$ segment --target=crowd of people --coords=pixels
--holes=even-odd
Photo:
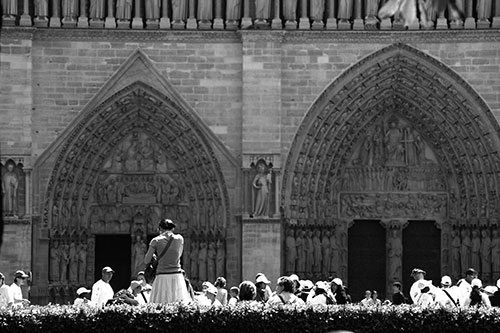
[[[154,259],[157,263],[156,274],[151,285],[144,271],[138,272],[136,279],[131,281],[129,287],[115,293],[110,283],[115,271],[108,265],[101,270],[101,278],[93,284],[92,288],[81,287],[77,289],[74,305],[82,305],[103,306],[113,304],[121,304],[138,305],[150,303],[194,303],[210,307],[235,306],[240,303],[252,305],[276,306],[288,304],[325,304],[344,304],[353,303],[346,286],[339,277],[331,277],[324,281],[301,280],[296,274],[278,277],[274,293],[270,287],[271,283],[264,273],[258,273],[253,281],[246,280],[226,290],[226,278],[218,277],[215,282],[203,281],[201,290],[195,291],[180,264],[184,242],[182,235],[174,233],[175,223],[166,219],[160,222],[158,227],[159,235],[151,240],[143,262],[147,265]],[[414,281],[410,289],[408,298],[403,294],[401,282],[393,282],[392,287],[392,299],[380,300],[376,290],[366,290],[364,297],[359,303],[364,306],[414,304],[420,307],[466,308],[471,306],[490,307],[500,307],[500,278],[494,286],[483,286],[476,269],[470,268],[465,272],[465,277],[453,284],[451,278],[445,275],[441,278],[440,286],[433,285],[432,280],[425,280],[426,271],[416,267],[411,273]],[[5,276],[0,272],[0,307],[9,306],[16,307],[30,305],[29,301],[23,298],[21,288],[29,276],[22,271],[16,271],[13,284],[8,287],[5,283]]]

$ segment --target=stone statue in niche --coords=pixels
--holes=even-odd
[[[199,274],[198,259],[198,244],[197,240],[193,239],[191,240],[190,255],[190,278],[197,279]]]
[[[312,242],[313,246],[313,259],[314,257],[313,266],[313,272],[315,273],[319,273],[321,272],[322,254],[322,249],[321,236],[321,232],[319,229],[315,229],[313,232]]]
[[[1,5],[2,3],[2,7],[3,17],[6,18],[14,18],[17,16],[18,12],[18,4],[17,0],[2,0]]]
[[[404,149],[402,143],[403,135],[402,131],[398,126],[398,122],[396,118],[389,120],[389,128],[386,133],[384,141],[386,146],[387,163],[392,165],[396,164],[397,165],[404,163]]]
[[[322,256],[321,267],[321,273],[324,275],[328,275],[330,272],[330,254],[331,250],[330,245],[330,230],[325,230],[321,238],[321,252]]]
[[[215,241],[211,240],[213,241],[209,241],[208,245],[207,254],[207,275],[209,281],[215,281],[216,277],[216,265],[217,253]]]
[[[226,3],[226,18],[229,24],[233,23],[241,19],[241,0],[227,0]]]
[[[481,228],[481,248],[480,252],[481,264],[481,277],[488,282],[491,278],[491,263],[492,265],[491,254],[492,243],[491,241],[489,229],[486,227]]]
[[[470,233],[468,229],[464,227],[461,231],[461,267],[462,269],[466,269],[471,266],[471,249],[472,245],[471,242]]]
[[[131,143],[126,152],[125,159],[126,157],[125,164],[125,170],[129,172],[135,172],[139,171],[139,162],[140,156],[139,154],[140,142],[137,137],[138,136],[134,136]]]
[[[223,240],[221,239],[217,239],[216,244],[216,252],[217,250],[216,258],[216,275],[217,277],[221,276],[225,276],[225,260],[226,256],[225,249],[225,244]]]
[[[62,0],[62,11],[63,17],[65,21],[76,21],[76,20],[78,16],[78,1],[76,0]]]
[[[146,138],[143,145],[141,145],[140,152],[142,158],[140,162],[141,164],[141,170],[144,171],[154,171],[155,167],[154,149],[150,138]]]
[[[471,247],[471,267],[473,267],[478,270],[480,269],[481,261],[481,242],[479,229],[475,228],[472,230]],[[481,273],[483,273],[482,270]]]
[[[77,249],[76,245],[74,241],[71,241],[68,252],[69,258],[69,282],[72,284],[77,283],[78,279],[78,256]]]
[[[402,264],[402,257],[403,249],[401,237],[399,235],[398,229],[391,229],[391,235],[388,241],[388,252],[389,270],[389,274],[388,278],[393,281],[400,280],[402,276],[401,266]]]
[[[494,228],[491,233],[491,247],[492,269],[492,276],[499,276],[500,274],[500,239],[498,229]]]
[[[60,267],[60,259],[61,261],[59,246],[59,241],[57,240],[52,240],[52,245],[50,251],[50,281],[53,282],[58,282],[60,278],[60,273],[59,275]]]
[[[132,5],[132,0],[117,0],[116,3],[116,13],[115,17],[120,21],[128,21],[131,19]]]
[[[256,22],[259,23],[267,23],[269,18],[271,14],[270,9],[270,0],[256,0],[255,3],[255,12]]]
[[[69,256],[69,245],[63,242],[59,249],[60,263],[60,268],[59,270],[60,274],[59,281],[63,284],[67,283],[68,275],[68,269],[70,257]]]
[[[292,24],[296,23],[296,19],[297,15],[296,16],[297,4],[297,0],[290,0],[288,1],[284,1],[283,4],[283,15],[285,19],[287,24]]]
[[[296,233],[296,240],[295,240],[297,252],[297,261],[296,270],[298,274],[303,274],[305,271],[306,254],[305,249],[305,241],[304,236],[303,238],[305,232],[303,230],[299,229]]]
[[[47,20],[48,14],[48,0],[35,0],[34,5],[35,3],[34,9],[34,13],[37,21],[38,20],[43,20],[43,21]]]
[[[208,253],[207,242],[203,240],[200,243],[200,247],[198,253],[198,270],[199,280],[204,281],[206,281],[208,276],[207,275],[207,265]]]
[[[325,6],[324,4],[324,0],[311,0],[310,5],[310,17],[313,21],[317,22],[321,22],[323,19]]]
[[[209,22],[212,20],[213,16],[213,0],[203,0],[205,1],[200,1],[198,2],[197,15],[198,20],[199,20],[203,23]]]
[[[89,15],[90,18],[95,21],[96,20],[101,20],[104,18],[105,14],[105,0],[90,0]]]
[[[78,253],[78,282],[81,284],[85,284],[86,282],[87,259],[87,248],[86,244],[82,241],[79,246]]]
[[[337,275],[341,272],[339,271],[340,259],[340,248],[338,240],[335,231],[331,231],[330,242],[330,254],[331,252],[330,261],[330,275]]]
[[[133,272],[132,270],[132,275],[137,274],[137,272],[144,270],[144,258],[147,250],[147,246],[144,240],[143,239],[142,234],[138,233],[135,237],[135,241],[132,250],[132,265]]]
[[[308,275],[312,274],[313,271],[314,257],[313,239],[312,238],[313,234],[311,230],[307,230],[305,233],[304,242],[305,247],[304,245],[306,255],[305,272]]]
[[[461,243],[460,234],[458,229],[454,228],[452,231],[451,252],[451,273],[454,278],[458,278],[461,274],[461,258],[460,254],[461,248]]]
[[[2,183],[3,205],[3,212],[5,216],[17,216],[18,214],[19,203],[18,200],[18,192],[20,180],[15,164],[11,160],[6,163],[5,170],[2,170]]]
[[[159,0],[145,0],[145,15],[147,20],[158,20],[160,17],[160,5]]]
[[[296,272],[295,267],[296,262],[297,258],[297,254],[296,243],[294,235],[294,230],[290,228],[290,229],[287,230],[287,235],[285,241],[285,248],[286,248],[285,252],[286,256],[285,269],[287,273],[291,273]]]
[[[272,183],[272,174],[270,169],[272,166],[271,164],[268,168],[264,160],[258,161],[256,166],[257,172],[252,182],[255,194],[254,206],[252,215],[253,217],[268,216],[269,214],[269,197],[270,187]]]

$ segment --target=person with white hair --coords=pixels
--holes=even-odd
[[[464,306],[465,307],[471,307],[475,306],[480,307],[487,307],[487,308],[491,307],[491,304],[489,298],[486,294],[486,293],[482,291],[482,281],[476,278],[471,281],[471,291],[469,297],[465,299]]]

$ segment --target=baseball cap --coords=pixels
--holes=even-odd
[[[76,293],[77,295],[81,295],[85,293],[89,293],[92,291],[84,287],[81,287],[77,289]]]
[[[102,271],[104,273],[108,273],[112,272],[110,273],[115,273],[115,272],[111,267],[107,266],[103,268]]]
[[[331,281],[334,283],[339,286],[343,286],[343,283],[341,279],[339,278],[335,278]]]
[[[256,283],[258,283],[262,282],[266,284],[270,284],[271,283],[264,274],[260,273],[258,275],[257,273],[256,279]]]
[[[449,276],[446,275],[441,278],[441,284],[443,285],[450,286],[452,283],[450,276]]]
[[[217,295],[218,291],[217,289],[212,283],[208,282],[204,283],[206,287],[205,291],[213,295]]]
[[[25,271],[19,270],[17,271],[16,272],[14,277],[17,278],[27,278],[30,276],[28,275],[24,272]]]
[[[468,268],[466,272],[466,275],[473,275],[477,276],[478,274],[478,272],[473,268]]]
[[[425,271],[419,268],[414,268],[411,273],[411,275],[412,277],[416,275],[421,273],[421,274],[425,275],[426,273]]]
[[[141,287],[142,286],[140,281],[134,280],[132,282],[131,280],[130,287],[133,290],[137,288],[137,287]]]

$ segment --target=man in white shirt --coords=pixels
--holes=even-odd
[[[114,295],[114,291],[109,283],[114,274],[114,270],[108,266],[107,266],[102,269],[102,278],[93,284],[95,285],[92,286],[91,303],[97,306],[101,306],[105,305],[108,300],[112,299]]]
[[[412,271],[411,275],[414,279],[415,281],[412,285],[410,289],[410,296],[412,300],[413,304],[416,304],[421,294],[421,289],[419,286],[419,282],[422,282],[419,280],[424,280],[424,277],[426,273],[424,270],[418,268],[414,268]]]
[[[29,305],[30,301],[26,299],[24,299],[22,293],[21,286],[25,284],[29,275],[28,275],[23,271],[19,270],[15,272],[14,281],[10,287],[11,297],[13,301],[13,305],[16,306],[22,306]]]
[[[460,292],[460,299],[459,299],[461,308],[462,307],[464,307],[465,302],[470,296],[470,294],[472,290],[471,284],[472,280],[478,277],[478,273],[475,269],[471,268],[468,268],[465,274],[465,278],[460,279],[457,283],[457,287],[459,288]]]
[[[0,274],[0,308],[11,306],[13,303],[9,286],[5,284],[5,277],[1,272]]]

